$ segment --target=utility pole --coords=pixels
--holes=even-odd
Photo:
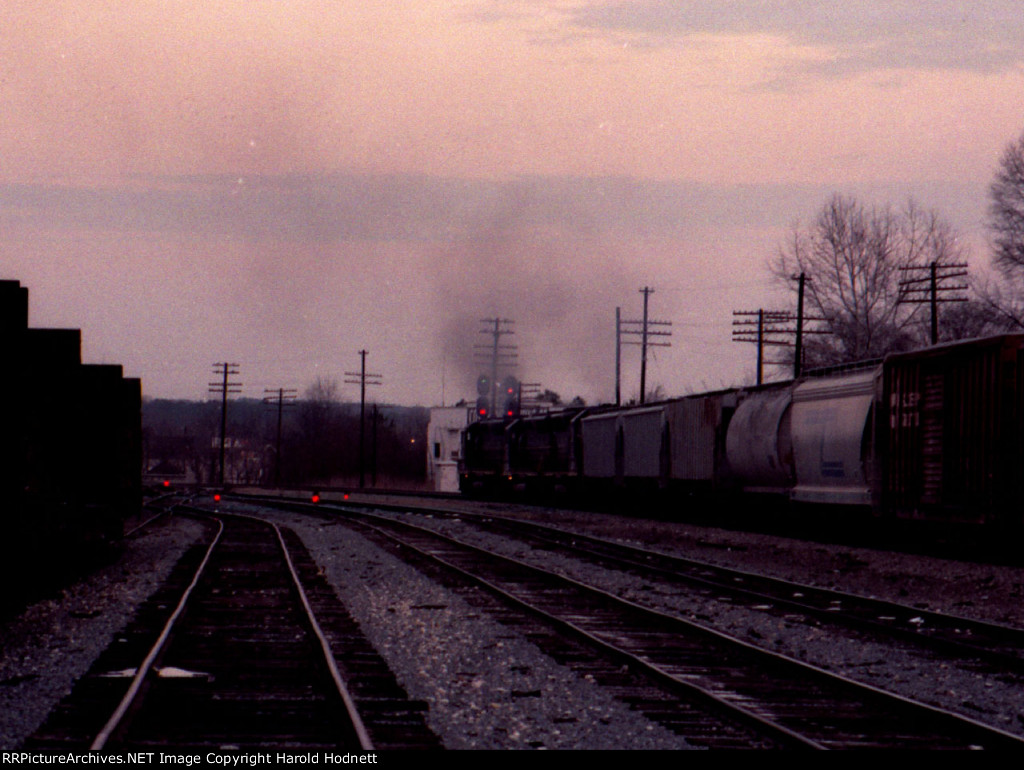
[[[377,481],[377,453],[378,425],[379,419],[378,406],[375,402],[372,407],[371,420],[372,429],[371,452],[371,487],[376,489]]]
[[[797,309],[796,314],[786,311],[772,311],[761,309],[754,311],[734,311],[732,341],[756,343],[758,347],[756,380],[758,385],[763,384],[763,368],[765,363],[781,365],[781,361],[766,362],[764,358],[764,348],[768,346],[794,346],[793,379],[799,378],[802,372],[803,360],[804,337],[808,334],[830,334],[828,330],[818,328],[806,329],[805,321],[823,322],[828,319],[805,316],[804,308],[805,286],[808,279],[805,273],[793,276],[798,283]],[[787,341],[790,336],[795,337],[795,343]]]
[[[264,389],[264,403],[270,405],[277,403],[277,422],[275,464],[275,486],[280,487],[281,483],[281,462],[283,410],[287,407],[292,406],[294,401],[297,397],[297,390],[292,388],[279,388],[275,390]]]
[[[540,411],[541,407],[541,402],[536,398],[540,395],[541,389],[541,382],[518,382],[518,395],[516,399],[519,402],[522,413],[535,413]]]
[[[639,344],[641,348],[640,403],[644,405],[646,396],[646,381],[647,351],[648,347],[668,347],[672,344],[668,342],[651,342],[649,337],[664,337],[671,336],[671,331],[663,328],[672,325],[671,321],[650,320],[648,314],[649,296],[654,293],[654,288],[644,287],[639,290],[644,296],[642,321],[631,320],[621,321],[617,307],[617,342],[616,349],[617,370],[619,359],[619,344]],[[631,341],[621,342],[621,335],[638,335],[642,338],[639,342]],[[617,371],[616,384],[616,397],[618,405],[620,397]]]
[[[967,284],[948,284],[948,280],[968,276],[967,263],[952,263],[942,264],[937,261],[933,261],[927,265],[907,266],[899,269],[906,274],[917,270],[917,277],[908,277],[899,282],[899,294],[898,303],[919,304],[926,303],[930,304],[930,336],[932,346],[938,343],[938,304],[948,302],[964,302],[968,299],[959,293],[952,296],[939,297],[940,293],[948,294],[968,290]],[[920,271],[928,271],[926,275],[921,275]]]
[[[649,324],[648,313],[649,296],[654,290],[649,287],[645,287],[639,290],[643,295],[642,341],[641,350],[640,402],[644,405],[646,390],[646,377],[648,334],[648,328]]]
[[[227,417],[227,398],[229,393],[236,394],[241,392],[241,383],[231,382],[230,377],[238,374],[239,364],[226,362],[214,364],[214,375],[221,377],[220,381],[208,383],[208,392],[221,395],[221,416],[219,462],[219,482],[222,487],[225,482],[225,452]]]
[[[490,367],[489,393],[480,393],[481,399],[478,399],[478,413],[485,407],[488,416],[494,416],[498,409],[497,394],[499,368],[506,369],[514,368],[517,363],[517,345],[500,343],[501,337],[514,334],[512,327],[514,320],[495,317],[480,319],[480,323],[484,325],[478,332],[492,337],[491,343],[475,345],[474,358],[482,363],[487,363]],[[486,407],[481,403],[484,397],[488,400]]]
[[[368,351],[360,349],[359,354],[361,358],[361,369],[359,373],[345,372],[345,376],[354,379],[345,379],[346,384],[360,384],[360,430],[359,453],[359,488],[363,489],[365,485],[365,394],[367,385],[381,385],[382,374],[367,374],[366,369],[366,358]]]
[[[829,319],[818,317],[810,317],[805,314],[805,293],[806,283],[812,279],[802,272],[798,275],[791,276],[793,280],[797,281],[797,308],[795,316],[783,314],[777,319],[772,319],[775,325],[771,330],[771,334],[795,335],[795,344],[793,364],[793,378],[797,380],[802,374],[804,358],[804,337],[809,334],[831,334],[831,330],[819,328],[805,329],[805,321],[826,323]],[[778,323],[791,323],[795,321],[795,328],[778,327]]]
[[[795,277],[798,282],[798,295],[796,325],[796,335],[794,356],[793,375],[794,379],[799,378],[802,369],[803,349],[804,294],[806,278],[806,274],[802,272]]]
[[[778,335],[793,333],[785,325],[795,320],[792,314],[786,311],[769,311],[759,309],[755,311],[733,311],[733,321],[732,338],[733,342],[749,342],[757,344],[757,356],[756,385],[763,385],[764,348],[768,346],[789,346],[793,343],[779,339]]]
[[[621,307],[617,306],[615,314],[615,332],[616,336],[615,359],[615,406],[621,406]]]

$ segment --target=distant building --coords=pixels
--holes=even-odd
[[[441,492],[459,492],[458,466],[462,458],[462,433],[466,426],[475,420],[475,410],[467,405],[454,407],[436,407],[431,409],[428,427],[427,478],[434,490]]]
[[[194,486],[201,482],[197,472],[198,464],[195,459],[196,454],[193,437],[187,434],[181,435],[150,435],[144,431],[143,449],[144,455],[144,464],[143,483],[162,487],[166,482],[175,487]]]
[[[241,484],[261,484],[264,480],[263,453],[260,448],[252,446],[250,442],[246,439],[227,436],[224,443],[224,479],[226,483]],[[220,449],[220,436],[213,436],[211,440],[211,456],[215,455]]]

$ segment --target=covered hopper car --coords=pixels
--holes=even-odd
[[[559,488],[581,494],[644,490],[680,504],[694,495],[755,495],[797,506],[840,506],[886,516],[1021,526],[1024,512],[1024,335],[1004,335],[936,346],[833,372],[820,372],[790,382],[694,395],[637,407],[577,409],[509,420],[485,420],[466,427],[461,479],[464,491]]]

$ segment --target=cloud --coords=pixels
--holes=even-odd
[[[259,386],[308,374],[313,364],[346,347],[371,349],[388,373],[388,392],[399,400],[430,399],[421,392],[446,366],[450,392],[470,393],[481,363],[474,358],[481,318],[514,318],[521,376],[572,396],[609,397],[613,367],[612,313],[618,304],[635,314],[640,285],[665,278],[663,264],[692,274],[699,265],[686,242],[707,240],[721,216],[739,230],[790,216],[787,203],[800,189],[761,191],[619,177],[522,176],[500,181],[418,175],[337,173],[325,175],[141,177],[101,188],[32,184],[0,184],[0,225],[11,238],[9,268],[75,310],[69,317],[110,349],[131,350],[131,364],[145,356],[176,365],[149,377],[149,391],[186,393],[197,355],[204,364],[230,353],[260,376]],[[116,308],[119,323],[100,323],[96,307]],[[668,313],[673,293],[658,294],[658,311]]]
[[[28,223],[49,230],[112,230],[132,232],[178,232],[195,237],[229,237],[244,241],[282,241],[332,243],[347,241],[400,241],[444,243],[481,238],[481,222],[491,222],[490,230],[501,230],[500,222],[513,223],[517,231],[572,233],[584,237],[628,233],[631,238],[680,237],[716,222],[742,228],[747,221],[756,227],[785,216],[796,200],[821,191],[801,185],[718,185],[676,180],[644,180],[628,177],[521,176],[499,181],[411,174],[373,174],[335,173],[237,176],[144,177],[102,187],[23,183],[0,184],[0,221]]]
[[[788,47],[829,48],[833,55],[825,60],[810,55],[796,66],[815,73],[837,76],[869,70],[914,68],[964,70],[986,72],[1012,69],[1024,61],[1024,17],[1018,3],[1007,0],[942,2],[851,0],[841,3],[810,3],[799,0],[754,3],[749,0],[715,0],[681,3],[676,0],[641,0],[637,2],[591,2],[572,12],[572,21],[582,28],[638,37],[646,44],[668,44],[701,36],[769,36],[784,41]]]
[[[356,350],[367,348],[386,375],[384,397],[407,404],[438,400],[443,371],[449,394],[471,395],[481,366],[474,346],[488,341],[479,321],[496,316],[513,319],[520,364],[515,374],[571,397],[611,398],[614,367],[614,308],[635,319],[640,308],[640,286],[656,286],[653,315],[677,321],[672,348],[661,350],[648,375],[671,392],[730,383],[750,360],[749,351],[728,344],[730,310],[770,302],[764,260],[795,218],[811,216],[833,189],[816,185],[726,185],[619,177],[527,176],[491,180],[407,174],[332,173],[323,175],[138,177],[102,188],[0,184],[0,227],[5,233],[6,268],[43,298],[33,306],[43,311],[47,297],[57,303],[39,324],[82,327],[87,340],[147,377],[147,393],[187,395],[210,362],[228,356],[243,363],[250,389],[307,381],[317,374],[336,376]],[[626,350],[626,395],[635,390],[636,350]],[[964,197],[940,184],[921,203],[930,207],[944,193],[951,204]],[[864,197],[868,202],[901,201],[902,188]]]

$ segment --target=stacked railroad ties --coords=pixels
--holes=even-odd
[[[28,290],[17,281],[0,281],[0,349],[6,367],[0,385],[5,410],[3,439],[0,443],[0,498],[6,530],[0,550],[0,562],[13,580],[4,580],[4,585],[17,585],[21,577],[19,565],[31,565],[39,575],[64,568],[97,545],[107,544],[120,536],[125,517],[139,510],[141,495],[141,387],[139,379],[125,378],[120,365],[84,365],[81,360],[81,331],[77,329],[34,329],[28,327]]]

